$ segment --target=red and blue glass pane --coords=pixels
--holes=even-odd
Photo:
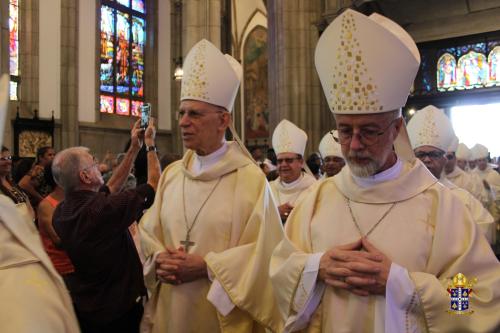
[[[462,56],[458,61],[457,68],[457,89],[469,89],[484,86],[487,84],[489,71],[488,70],[488,63],[485,55],[474,51],[472,51]]]
[[[142,13],[145,13],[145,4],[144,0],[132,0],[132,9]]]
[[[100,112],[103,113],[110,113],[110,114],[114,113],[114,97],[112,96],[101,95],[100,98]]]
[[[19,4],[17,0],[10,0],[9,7],[9,53],[10,59],[9,70],[10,74],[15,76],[19,75],[19,35],[18,31],[19,25]]]
[[[143,97],[143,87],[144,65],[144,60],[145,30],[145,21],[142,19],[133,16],[132,21],[132,55],[131,59],[132,71],[132,96]]]
[[[121,98],[116,98],[116,114],[121,115],[129,115],[130,113],[130,101],[129,99]]]
[[[115,77],[116,81],[116,92],[122,94],[129,94],[129,51],[130,31],[129,14],[117,11],[117,15],[116,28],[117,32],[116,49],[116,61],[115,66],[116,73]]]
[[[130,115],[139,116],[143,101],[139,101],[144,95],[143,87],[144,71],[144,51],[146,38],[145,19],[133,16],[129,13],[113,8],[109,5],[101,5],[101,14],[100,91],[104,93],[101,97],[100,111],[104,113],[115,113],[121,115]],[[109,0],[141,13],[145,13],[145,0]],[[116,98],[107,94],[120,94]],[[125,97],[131,94],[135,100]]]
[[[113,77],[113,68],[114,46],[113,48],[114,40],[114,14],[115,10],[106,6],[101,6],[101,19],[100,54],[100,90],[104,92],[112,93],[114,92]]]
[[[445,53],[440,57],[438,61],[437,78],[437,87],[439,91],[445,91],[454,89],[456,85],[456,61],[454,57],[450,53]]]
[[[489,74],[489,80],[490,86],[496,85],[500,85],[500,46],[495,46],[492,50],[488,56]]]
[[[140,113],[141,109],[140,109],[143,104],[143,102],[141,101],[132,101],[131,104],[131,115],[134,116],[140,116]]]

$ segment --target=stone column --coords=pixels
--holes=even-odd
[[[321,0],[311,0],[307,1],[295,0],[282,1],[278,0],[268,0],[269,46],[269,85],[270,125],[273,130],[282,119],[288,119],[307,132],[309,139],[306,155],[318,150],[318,146],[323,134],[333,126],[333,116],[322,107],[323,94],[314,64],[314,54],[319,35],[317,26],[321,19],[322,6]]]
[[[197,43],[200,39],[204,38],[208,40],[218,47],[220,47],[221,41],[221,36],[220,32],[221,26],[221,0],[183,0],[182,17],[182,48],[184,57],[193,45]]]
[[[221,0],[184,0],[179,6],[179,0],[172,0],[172,14],[171,25],[172,36],[171,40],[172,52],[172,56],[175,58],[182,54],[183,60],[191,48],[200,40],[204,38],[208,40],[218,47],[221,45]],[[175,117],[175,112],[172,112],[172,141],[173,151],[177,153],[182,153],[183,149],[176,118]],[[181,81],[172,81],[172,110],[177,110],[179,105]],[[172,74],[174,72],[176,64],[172,63]],[[178,38],[181,33],[181,40]]]
[[[77,16],[78,0],[61,0],[61,95],[61,145],[63,148],[79,145],[77,98],[78,94],[78,46]]]
[[[19,31],[20,47],[20,72],[19,99],[20,115],[23,117],[32,117],[34,114],[34,110],[39,108],[39,0],[23,0],[20,5],[20,18],[21,26]]]

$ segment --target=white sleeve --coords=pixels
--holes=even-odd
[[[385,333],[415,332],[419,332],[416,315],[413,310],[419,305],[419,300],[416,292],[414,283],[410,278],[408,272],[405,268],[398,265],[392,262],[386,287],[385,331]]]
[[[213,281],[211,286],[207,295],[207,299],[214,305],[218,312],[224,316],[226,316],[233,310],[235,306],[226,292],[218,280],[213,278],[213,277],[208,269],[209,275],[209,280]]]
[[[321,281],[317,281],[317,277],[319,270],[319,264],[323,253],[316,253],[311,255],[310,255],[306,262],[293,302],[292,307],[293,311],[296,313],[288,318],[285,324],[284,332],[293,332],[305,328],[309,322],[312,315],[316,309],[320,302],[326,285]]]

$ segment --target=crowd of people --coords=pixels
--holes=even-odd
[[[145,129],[135,122],[125,152],[98,160],[87,147],[70,147],[57,152],[51,147],[39,147],[35,161],[29,168],[14,166],[10,150],[2,145],[0,173],[0,332],[11,332],[295,332],[499,332],[500,323],[500,264],[491,247],[497,242],[500,200],[500,176],[497,166],[490,164],[488,148],[479,144],[470,149],[460,143],[443,111],[430,105],[418,111],[406,126],[401,113],[420,63],[419,51],[409,35],[393,22],[377,14],[368,16],[346,9],[323,32],[316,49],[316,68],[337,128],[325,133],[316,152],[305,158],[308,134],[285,118],[274,129],[270,150],[255,146],[250,153],[233,130],[231,112],[242,77],[241,64],[206,40],[196,43],[186,57],[177,122],[186,151],[182,157],[169,154],[159,159],[154,118]],[[0,79],[0,129],[6,112],[8,77]],[[231,130],[235,141],[225,141],[226,131]],[[382,61],[388,53],[395,58],[389,63]]]

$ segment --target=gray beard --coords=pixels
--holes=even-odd
[[[355,176],[363,178],[368,178],[366,177],[373,176],[378,171],[379,167],[377,162],[372,160],[369,164],[361,166],[351,162],[347,159],[347,163],[351,171]]]

